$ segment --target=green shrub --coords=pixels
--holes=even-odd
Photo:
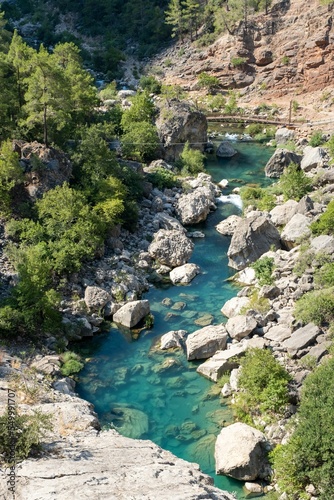
[[[312,223],[310,227],[313,234],[319,235],[321,234],[325,234],[329,235],[334,234],[334,199],[328,205],[325,212],[320,216],[318,220]]]
[[[287,167],[285,168],[283,173],[278,182],[279,186],[282,190],[285,201],[292,199],[298,201],[304,196],[311,190],[312,182],[305,174],[298,165],[292,163]]]
[[[216,109],[220,110],[221,109],[225,106],[226,102],[226,100],[223,96],[222,94],[217,94],[213,96],[208,96],[207,101],[207,105],[210,110],[213,111]]]
[[[325,323],[329,323],[334,320],[334,288],[328,288],[328,289],[312,291],[307,293],[297,301],[294,314],[296,319],[298,319],[305,323],[313,322],[319,326]]]
[[[10,465],[14,465],[10,452],[13,442],[15,442],[15,461],[21,461],[28,457],[31,452],[40,450],[41,446],[41,441],[47,432],[52,430],[51,420],[52,416],[43,413],[37,410],[33,411],[33,414],[28,415],[26,414],[22,415],[18,414],[16,409],[7,410],[0,418],[0,453],[4,462]]]
[[[81,371],[84,366],[83,362],[81,360],[80,356],[73,352],[68,351],[61,355],[63,364],[61,367],[61,372],[63,376],[68,376],[72,375]]]
[[[159,146],[159,139],[156,127],[152,124],[146,121],[134,122],[127,133],[122,136],[122,153],[127,158],[146,162],[156,158]]]
[[[165,169],[166,168],[157,167],[154,172],[149,173],[147,176],[148,181],[161,190],[165,188],[172,188],[178,185],[178,180],[174,173],[169,170]]]
[[[325,143],[324,137],[322,131],[321,131],[317,130],[319,131],[314,131],[311,136],[309,141],[309,145],[313,147],[316,147],[321,145]]]
[[[162,85],[161,84],[154,76],[150,75],[151,76],[142,76],[140,79],[139,84],[143,90],[146,90],[150,93],[156,94],[160,94]]]
[[[204,170],[204,163],[205,155],[198,150],[191,148],[187,141],[180,156],[180,161],[182,168],[182,173],[186,175],[192,174],[196,174]]]
[[[236,396],[233,408],[236,414],[239,419],[248,422],[259,416],[270,418],[273,413],[282,415],[288,402],[288,383],[290,380],[290,376],[287,372],[274,357],[270,351],[265,349],[249,349],[241,360],[240,364],[241,370],[238,382],[239,391]]]
[[[283,56],[281,60],[282,64],[287,65],[290,63],[290,58],[287,56]]]
[[[269,211],[273,209],[276,205],[275,201],[275,197],[268,189],[264,189],[259,187],[245,186],[240,189],[240,195],[243,202],[243,205],[245,208],[251,205],[260,210],[264,210]]]
[[[256,278],[258,279],[260,285],[271,285],[274,281],[272,274],[274,267],[274,259],[266,256],[259,259],[254,263],[251,266],[255,271]]]
[[[210,75],[205,72],[203,72],[199,74],[198,79],[198,85],[202,88],[204,88],[208,90],[213,90],[220,87],[220,82],[218,78]]]
[[[270,304],[269,299],[268,299],[264,297],[260,297],[257,289],[254,289],[252,293],[249,298],[250,300],[248,305],[243,308],[242,309],[240,313],[241,314],[245,314],[250,310],[254,310],[258,312],[259,313],[267,313],[270,309]]]
[[[117,86],[116,81],[112,81],[112,82],[108,84],[99,92],[99,96],[102,100],[115,99],[117,95]]]
[[[235,57],[231,59],[231,64],[235,67],[239,67],[245,64],[247,60],[247,58],[241,57]]]
[[[303,387],[300,406],[298,411],[294,433],[287,444],[277,447],[272,454],[273,466],[275,470],[275,476],[282,491],[288,494],[293,498],[302,498],[305,493],[305,487],[312,482],[319,493],[318,500],[327,500],[332,498],[333,486],[334,456],[332,438],[334,431],[333,406],[334,384],[334,358],[331,357],[306,378]]]
[[[328,262],[315,271],[314,276],[314,280],[316,284],[320,287],[334,287],[334,263],[332,262]]]

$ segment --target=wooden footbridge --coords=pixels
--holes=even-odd
[[[272,119],[260,117],[255,115],[251,116],[233,115],[207,115],[206,117],[208,122],[236,123],[244,124],[245,125],[251,123],[261,123],[271,125],[275,125],[283,127],[295,128],[304,124],[301,123],[288,122],[290,120],[278,119]]]

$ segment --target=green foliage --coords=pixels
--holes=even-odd
[[[298,111],[299,107],[300,107],[298,102],[295,100],[293,100],[291,106],[292,104],[292,110],[295,114]]]
[[[279,180],[279,186],[282,190],[285,201],[292,199],[298,201],[304,196],[311,190],[312,182],[305,174],[298,165],[292,163],[287,167],[285,168],[283,173]]]
[[[328,147],[330,155],[333,160],[334,156],[334,135],[332,135],[325,145]]]
[[[255,271],[256,278],[258,279],[260,285],[269,285],[273,284],[274,280],[272,274],[274,267],[274,259],[266,256],[259,259],[254,263],[251,266]]]
[[[268,126],[264,127],[264,125],[259,123],[254,123],[247,126],[247,133],[257,141],[267,141],[275,137],[275,132],[276,128]]]
[[[334,320],[334,287],[326,289],[308,292],[297,301],[295,308],[295,317],[305,323],[313,322],[319,326],[325,323],[329,323]]]
[[[132,104],[130,108],[124,112],[122,118],[121,125],[125,132],[131,131],[135,123],[142,123],[144,122],[151,123],[154,116],[156,112],[154,104],[147,91],[142,92],[138,93],[132,99]]]
[[[328,262],[315,271],[314,276],[314,280],[318,287],[334,287],[334,263],[332,262]]]
[[[243,186],[240,190],[240,195],[243,202],[243,206],[246,208],[250,205],[260,210],[264,210],[269,211],[273,209],[276,204],[276,200],[274,195],[267,189],[262,188],[258,187],[247,186]]]
[[[220,82],[218,78],[210,75],[205,72],[203,72],[199,74],[198,79],[198,83],[199,87],[207,89],[209,91],[211,91],[220,87]]]
[[[259,313],[267,313],[270,309],[270,304],[269,299],[268,299],[264,297],[260,297],[257,289],[254,289],[252,293],[249,298],[250,300],[248,305],[243,308],[242,309],[240,313],[241,314],[246,314],[250,310],[254,310],[258,312]]]
[[[19,164],[18,155],[14,151],[10,141],[7,141],[2,144],[0,152],[0,214],[7,215],[11,210],[11,189],[17,184],[23,181],[23,173]]]
[[[316,131],[314,131],[311,136],[309,141],[309,145],[313,147],[317,147],[325,143],[324,137],[322,131],[318,130]]]
[[[170,171],[164,168],[158,167],[155,171],[148,174],[147,177],[148,181],[161,190],[165,188],[173,188],[178,184],[178,180],[176,176]]]
[[[148,314],[145,318],[144,320],[144,324],[146,329],[150,329],[153,328],[154,322],[154,316],[152,314]]]
[[[127,158],[146,162],[156,158],[159,146],[159,139],[156,128],[157,127],[146,121],[134,122],[131,126],[128,126],[128,131],[122,136],[122,149],[123,155]]]
[[[205,155],[198,150],[191,148],[187,141],[180,156],[181,166],[182,164],[182,173],[186,175],[192,174],[190,175],[196,174],[204,170],[204,163]]]
[[[243,57],[234,57],[231,59],[231,63],[235,68],[242,66],[246,63],[247,59]]]
[[[211,112],[212,111],[217,110],[221,110],[226,104],[226,100],[223,96],[222,94],[215,94],[217,95],[209,96],[208,95],[207,101],[207,105]]]
[[[47,431],[52,431],[52,416],[41,412],[35,409],[32,414],[18,414],[15,408],[8,410],[0,417],[0,426],[1,430],[0,437],[0,455],[3,457],[1,461],[9,465],[16,465],[11,460],[10,452],[13,442],[15,442],[15,461],[21,461],[25,459],[33,452],[41,450],[41,442]]]
[[[248,421],[260,416],[269,418],[274,414],[282,415],[288,402],[288,383],[290,380],[290,376],[287,372],[274,357],[269,350],[263,349],[249,349],[241,360],[241,372],[238,381],[238,386],[241,391],[237,393],[233,407],[239,419]]]
[[[320,216],[318,220],[312,223],[310,227],[313,234],[319,235],[321,234],[325,234],[329,235],[334,234],[334,199],[328,205],[325,212]]]
[[[115,99],[117,96],[117,86],[116,81],[111,81],[113,82],[109,83],[100,90],[99,95],[100,99],[105,100],[111,99]]]
[[[162,85],[161,84],[154,76],[150,75],[148,76],[142,76],[140,79],[139,83],[140,87],[144,90],[146,90],[150,93],[156,94],[160,94]]]
[[[233,91],[229,91],[229,98],[226,104],[224,109],[224,113],[228,115],[232,115],[236,114],[240,112],[240,108],[238,107],[237,100],[237,93]]]
[[[80,356],[74,352],[66,351],[66,352],[62,354],[61,359],[63,364],[62,365],[60,370],[63,376],[70,376],[77,373],[83,369],[84,365],[84,364],[81,360]]]
[[[334,358],[331,357],[308,376],[304,383],[294,432],[288,443],[276,449],[272,456],[277,480],[281,489],[296,498],[300,498],[306,485],[312,483],[319,492],[319,499],[326,500],[332,496],[332,492],[334,464],[334,455],[332,443],[332,435],[334,431],[334,424],[332,416],[332,410],[334,403],[334,380],[333,376],[334,364]]]
[[[287,56],[283,56],[281,60],[282,64],[285,65],[289,65],[290,61],[290,58]]]

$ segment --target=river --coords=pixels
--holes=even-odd
[[[222,426],[232,422],[231,412],[220,395],[216,385],[197,374],[196,369],[198,362],[187,362],[184,352],[161,352],[153,348],[160,335],[171,330],[185,329],[190,333],[202,327],[197,323],[211,321],[214,325],[226,320],[219,311],[226,301],[237,294],[238,289],[227,279],[233,275],[233,270],[228,268],[226,253],[231,239],[218,234],[214,226],[229,215],[240,213],[238,198],[226,200],[223,196],[223,202],[218,203],[218,209],[208,217],[207,221],[189,229],[203,231],[205,238],[194,238],[195,246],[191,261],[199,265],[202,272],[187,286],[166,285],[151,289],[145,296],[150,302],[154,320],[154,329],[142,331],[136,339],[127,333],[114,328],[89,340],[81,342],[76,348],[87,361],[78,378],[77,390],[80,396],[94,404],[102,425],[108,427],[111,423],[124,435],[149,439],[181,458],[200,464],[202,470],[212,476],[219,488],[236,493],[239,499],[243,498],[242,483],[226,477],[215,475],[214,452],[215,440]],[[218,159],[211,155],[207,162],[207,170],[216,182],[226,179],[230,182],[223,195],[228,195],[235,187],[250,183],[268,184],[264,174],[264,166],[272,153],[272,149],[250,142],[237,142],[233,144],[239,153],[230,159]]]

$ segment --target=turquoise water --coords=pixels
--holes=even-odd
[[[210,215],[206,222],[198,225],[194,229],[203,231],[207,237],[194,240],[195,247],[191,260],[200,266],[202,272],[187,286],[175,286],[165,285],[159,288],[152,288],[145,296],[150,302],[155,321],[153,329],[134,332],[112,328],[109,332],[80,343],[77,349],[88,361],[80,374],[77,389],[80,395],[93,403],[103,425],[114,425],[122,434],[136,438],[147,438],[180,457],[200,464],[202,470],[214,477],[216,486],[226,490],[237,492],[238,498],[242,498],[242,483],[223,476],[215,476],[214,451],[215,440],[222,427],[232,421],[231,413],[220,396],[217,386],[196,373],[197,362],[187,362],[183,351],[163,352],[155,348],[159,337],[170,330],[183,329],[192,332],[201,327],[198,322],[217,324],[225,320],[220,311],[225,301],[236,295],[238,289],[226,280],[234,273],[227,265],[226,253],[231,239],[218,234],[213,226],[239,209],[228,203],[219,205],[218,210]],[[238,155],[229,160],[212,158],[208,159],[207,169],[216,181],[226,178],[231,182],[225,194],[235,187],[247,183],[266,183],[262,169],[273,151],[256,144],[248,143],[237,143]]]

